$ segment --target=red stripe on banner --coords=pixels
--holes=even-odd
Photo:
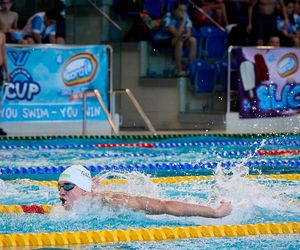
[[[300,154],[300,150],[259,150],[258,153],[260,155],[291,155]]]
[[[83,94],[81,93],[76,93],[78,94],[73,94],[69,96],[69,101],[71,101],[78,100],[83,98]],[[92,92],[88,92],[86,95],[87,98],[93,97],[96,95]]]
[[[42,206],[38,205],[21,205],[22,208],[24,213],[37,213],[44,214],[45,212]]]
[[[154,144],[150,143],[122,143],[118,144],[119,143],[115,144],[94,144],[95,147],[104,148],[121,147],[135,147],[150,148],[154,148]]]

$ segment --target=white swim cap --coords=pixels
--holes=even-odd
[[[73,165],[71,166],[62,172],[59,178],[59,181],[70,182],[74,184],[80,188],[86,191],[91,192],[92,188],[92,184],[91,173],[86,168],[81,165]]]

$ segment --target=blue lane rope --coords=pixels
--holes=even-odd
[[[104,153],[100,154],[84,153],[80,153],[78,156],[82,158],[108,158],[131,157],[160,157],[171,156],[175,156],[178,154],[174,153]]]
[[[181,156],[175,153],[111,153],[95,154],[89,153],[83,154],[85,153],[80,153],[78,156],[82,158],[101,158],[108,157],[106,158],[112,157],[110,158],[119,157],[160,157],[177,156]],[[225,157],[237,157],[254,156],[262,156],[253,150],[235,151],[211,151],[205,150],[203,151],[196,152],[201,154],[202,155],[211,155]]]
[[[179,154],[173,153],[161,152],[163,153],[98,153],[100,154],[94,153],[81,153],[74,155],[83,159],[86,158],[90,159],[93,158],[108,158],[141,157],[163,157],[176,156],[180,156]],[[257,156],[261,157],[262,156],[253,150],[248,150],[240,151],[242,150],[234,151],[222,151],[204,150],[197,152],[202,154],[203,155],[211,155],[225,157],[246,157],[251,155],[251,157],[255,157]],[[0,153],[0,159],[13,159],[15,158],[20,160],[21,159],[27,159],[34,156],[30,155],[10,154],[9,156],[8,154],[2,155]],[[45,157],[51,157],[51,153],[40,153],[40,156]]]
[[[139,164],[132,164],[110,165],[86,165],[86,168],[90,170],[93,173],[105,172],[110,171],[179,171],[177,170],[191,171],[204,170],[202,169],[212,170],[220,164],[223,168],[234,167],[242,164],[240,161],[222,161],[218,162],[209,162],[187,163],[161,163]],[[26,174],[59,174],[65,170],[69,166],[55,166],[23,167],[10,167],[0,168],[0,175]],[[298,168],[300,165],[300,160],[287,160],[273,159],[271,160],[254,160],[245,162],[244,165],[251,168],[254,167],[274,167],[272,168],[281,167],[279,168],[291,167]]]
[[[124,157],[122,158],[129,157],[162,157],[175,156],[178,154],[174,153],[103,153],[99,154],[87,153],[74,153],[74,156],[82,158],[89,158],[87,159],[96,158],[119,158]],[[14,159],[14,158],[19,160],[22,159],[29,159],[30,157],[34,158],[33,154],[27,155],[12,154],[8,155],[9,154],[1,155],[0,153],[0,159]],[[51,153],[40,153],[39,156],[44,157],[51,157]],[[70,152],[68,155],[70,156]]]
[[[169,142],[153,143],[154,148],[162,148],[183,147],[192,147],[215,146],[255,146],[259,145],[259,141],[206,141],[204,142]],[[18,149],[25,150],[31,150],[52,149],[105,149],[97,147],[95,144],[79,144],[77,145],[71,144],[67,145],[0,145],[0,150],[14,150]],[[287,141],[279,140],[271,140],[273,141],[268,141],[263,144],[268,146],[272,145],[287,146],[300,146],[300,140],[285,140]]]

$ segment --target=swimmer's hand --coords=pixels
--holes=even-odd
[[[232,210],[232,206],[230,201],[226,201],[222,200],[220,202],[220,206],[215,209],[216,214],[216,218],[219,218],[224,217],[230,214]]]

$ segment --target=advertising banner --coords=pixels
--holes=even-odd
[[[240,118],[252,118],[279,117],[293,115],[300,113],[300,76],[299,63],[300,49],[289,48],[263,49],[245,47],[247,48],[238,48],[235,52],[240,79],[239,84],[239,99],[240,107],[239,112]]]
[[[82,120],[82,92],[88,89],[95,89],[99,90],[107,108],[108,106],[108,57],[106,47],[102,45],[82,46],[78,46],[70,47],[66,46],[45,45],[38,47],[7,47],[7,53],[10,81],[8,86],[2,88],[0,115],[2,122],[22,122],[73,121]],[[95,97],[89,97],[87,100],[87,120],[107,120],[104,113]]]

